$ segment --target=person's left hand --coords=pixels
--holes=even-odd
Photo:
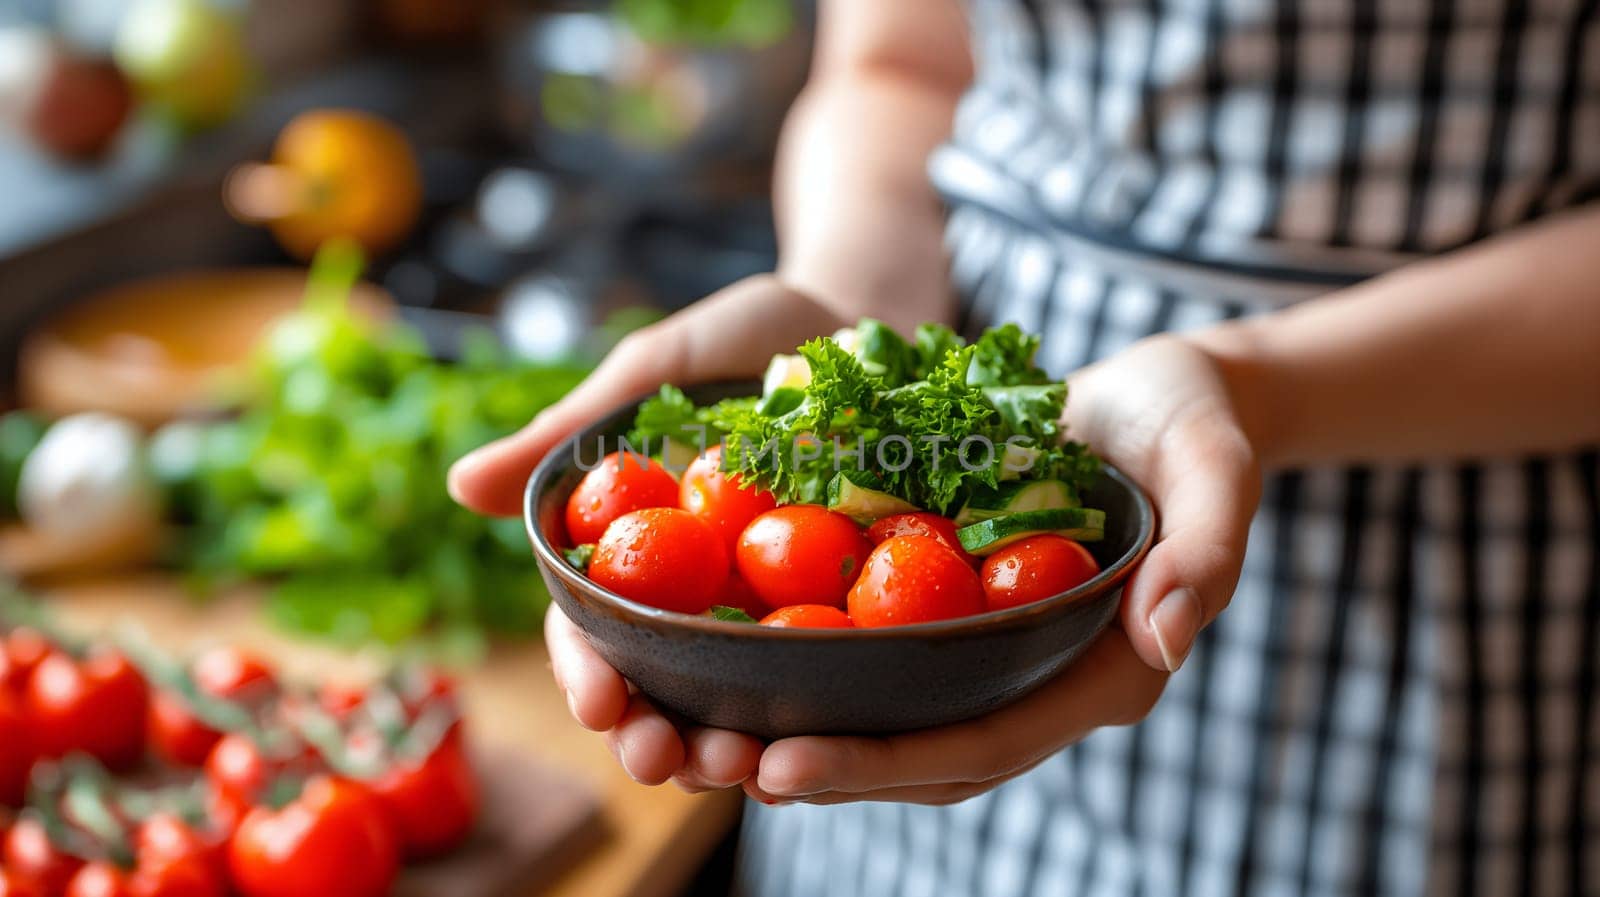
[[[796,800],[819,804],[874,800],[946,805],[980,794],[1024,772],[1098,728],[1136,723],[1152,709],[1170,673],[1180,667],[1201,627],[1212,620],[1230,600],[1242,565],[1249,523],[1259,500],[1262,479],[1254,448],[1244,434],[1223,376],[1212,358],[1181,338],[1158,336],[1072,376],[1068,431],[1140,483],[1151,494],[1160,515],[1157,543],[1126,585],[1119,622],[1063,673],[1017,703],[977,719],[940,728],[883,737],[807,736],[778,740],[761,752],[756,775],[744,781],[745,792],[766,803]]]

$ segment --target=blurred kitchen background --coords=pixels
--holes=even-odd
[[[680,305],[742,275],[770,267],[774,250],[766,191],[772,145],[785,108],[805,75],[811,11],[793,0],[624,0],[620,2],[495,2],[491,0],[0,0],[0,285],[0,329],[12,344],[26,325],[77,294],[133,276],[196,265],[265,264],[290,260],[267,234],[229,218],[218,200],[225,177],[241,161],[267,158],[275,135],[299,112],[320,107],[375,112],[411,140],[422,177],[423,203],[403,238],[374,257],[369,276],[404,308],[495,314],[502,334],[521,352],[551,354],[572,332],[621,304]]]
[[[256,646],[292,670],[338,668],[347,656],[420,654],[460,668],[468,710],[488,736],[583,784],[597,808],[580,854],[516,891],[610,896],[717,892],[725,885],[739,798],[636,787],[614,764],[599,740],[568,721],[535,637],[545,600],[518,521],[482,521],[453,506],[443,492],[443,469],[469,447],[508,431],[567,390],[619,335],[776,261],[768,182],[781,117],[804,80],[815,13],[809,0],[0,0],[0,572],[70,624],[103,627],[131,618],[164,645],[223,639]]]

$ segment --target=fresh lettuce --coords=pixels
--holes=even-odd
[[[1058,478],[1079,491],[1098,471],[1098,461],[1080,444],[1064,440],[1061,422],[1068,391],[1033,363],[1039,340],[1011,324],[989,330],[970,346],[944,325],[924,324],[909,342],[880,321],[865,320],[839,337],[814,339],[796,350],[809,368],[809,382],[802,388],[786,386],[765,397],[730,400],[700,408],[671,385],[640,407],[632,437],[691,441],[686,432],[725,442],[725,466],[777,494],[785,502],[822,503],[828,481],[840,470],[863,471],[877,488],[926,509],[949,514],[975,493],[994,489],[1002,479]],[[1033,462],[1026,471],[1005,471],[1007,444],[1028,448],[1020,454]]]

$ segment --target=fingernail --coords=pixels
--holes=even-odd
[[[476,449],[456,460],[447,471],[446,483],[448,496],[458,504],[464,503],[460,491],[459,481],[470,473],[473,467],[480,463],[482,449]]]
[[[760,772],[757,778],[757,786],[767,794],[791,797],[802,797],[828,790],[825,783],[791,778],[787,779],[778,774]]]
[[[569,711],[574,718],[578,718],[578,713],[576,708],[576,704],[574,696],[570,688],[563,687],[565,698]]]
[[[625,772],[637,783],[642,784],[647,784],[630,766],[628,762],[628,752],[625,747],[618,750],[618,759]]]
[[[1190,587],[1178,587],[1163,597],[1150,614],[1149,621],[1164,662],[1169,671],[1176,671],[1187,656],[1198,633],[1201,621],[1201,609],[1197,594]]]

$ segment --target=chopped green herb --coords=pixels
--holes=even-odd
[[[570,565],[582,572],[586,572],[596,547],[594,543],[586,543],[563,551],[564,558]]]
[[[727,606],[717,605],[710,608],[708,612],[713,618],[722,621],[750,623],[759,622],[742,609]]]

